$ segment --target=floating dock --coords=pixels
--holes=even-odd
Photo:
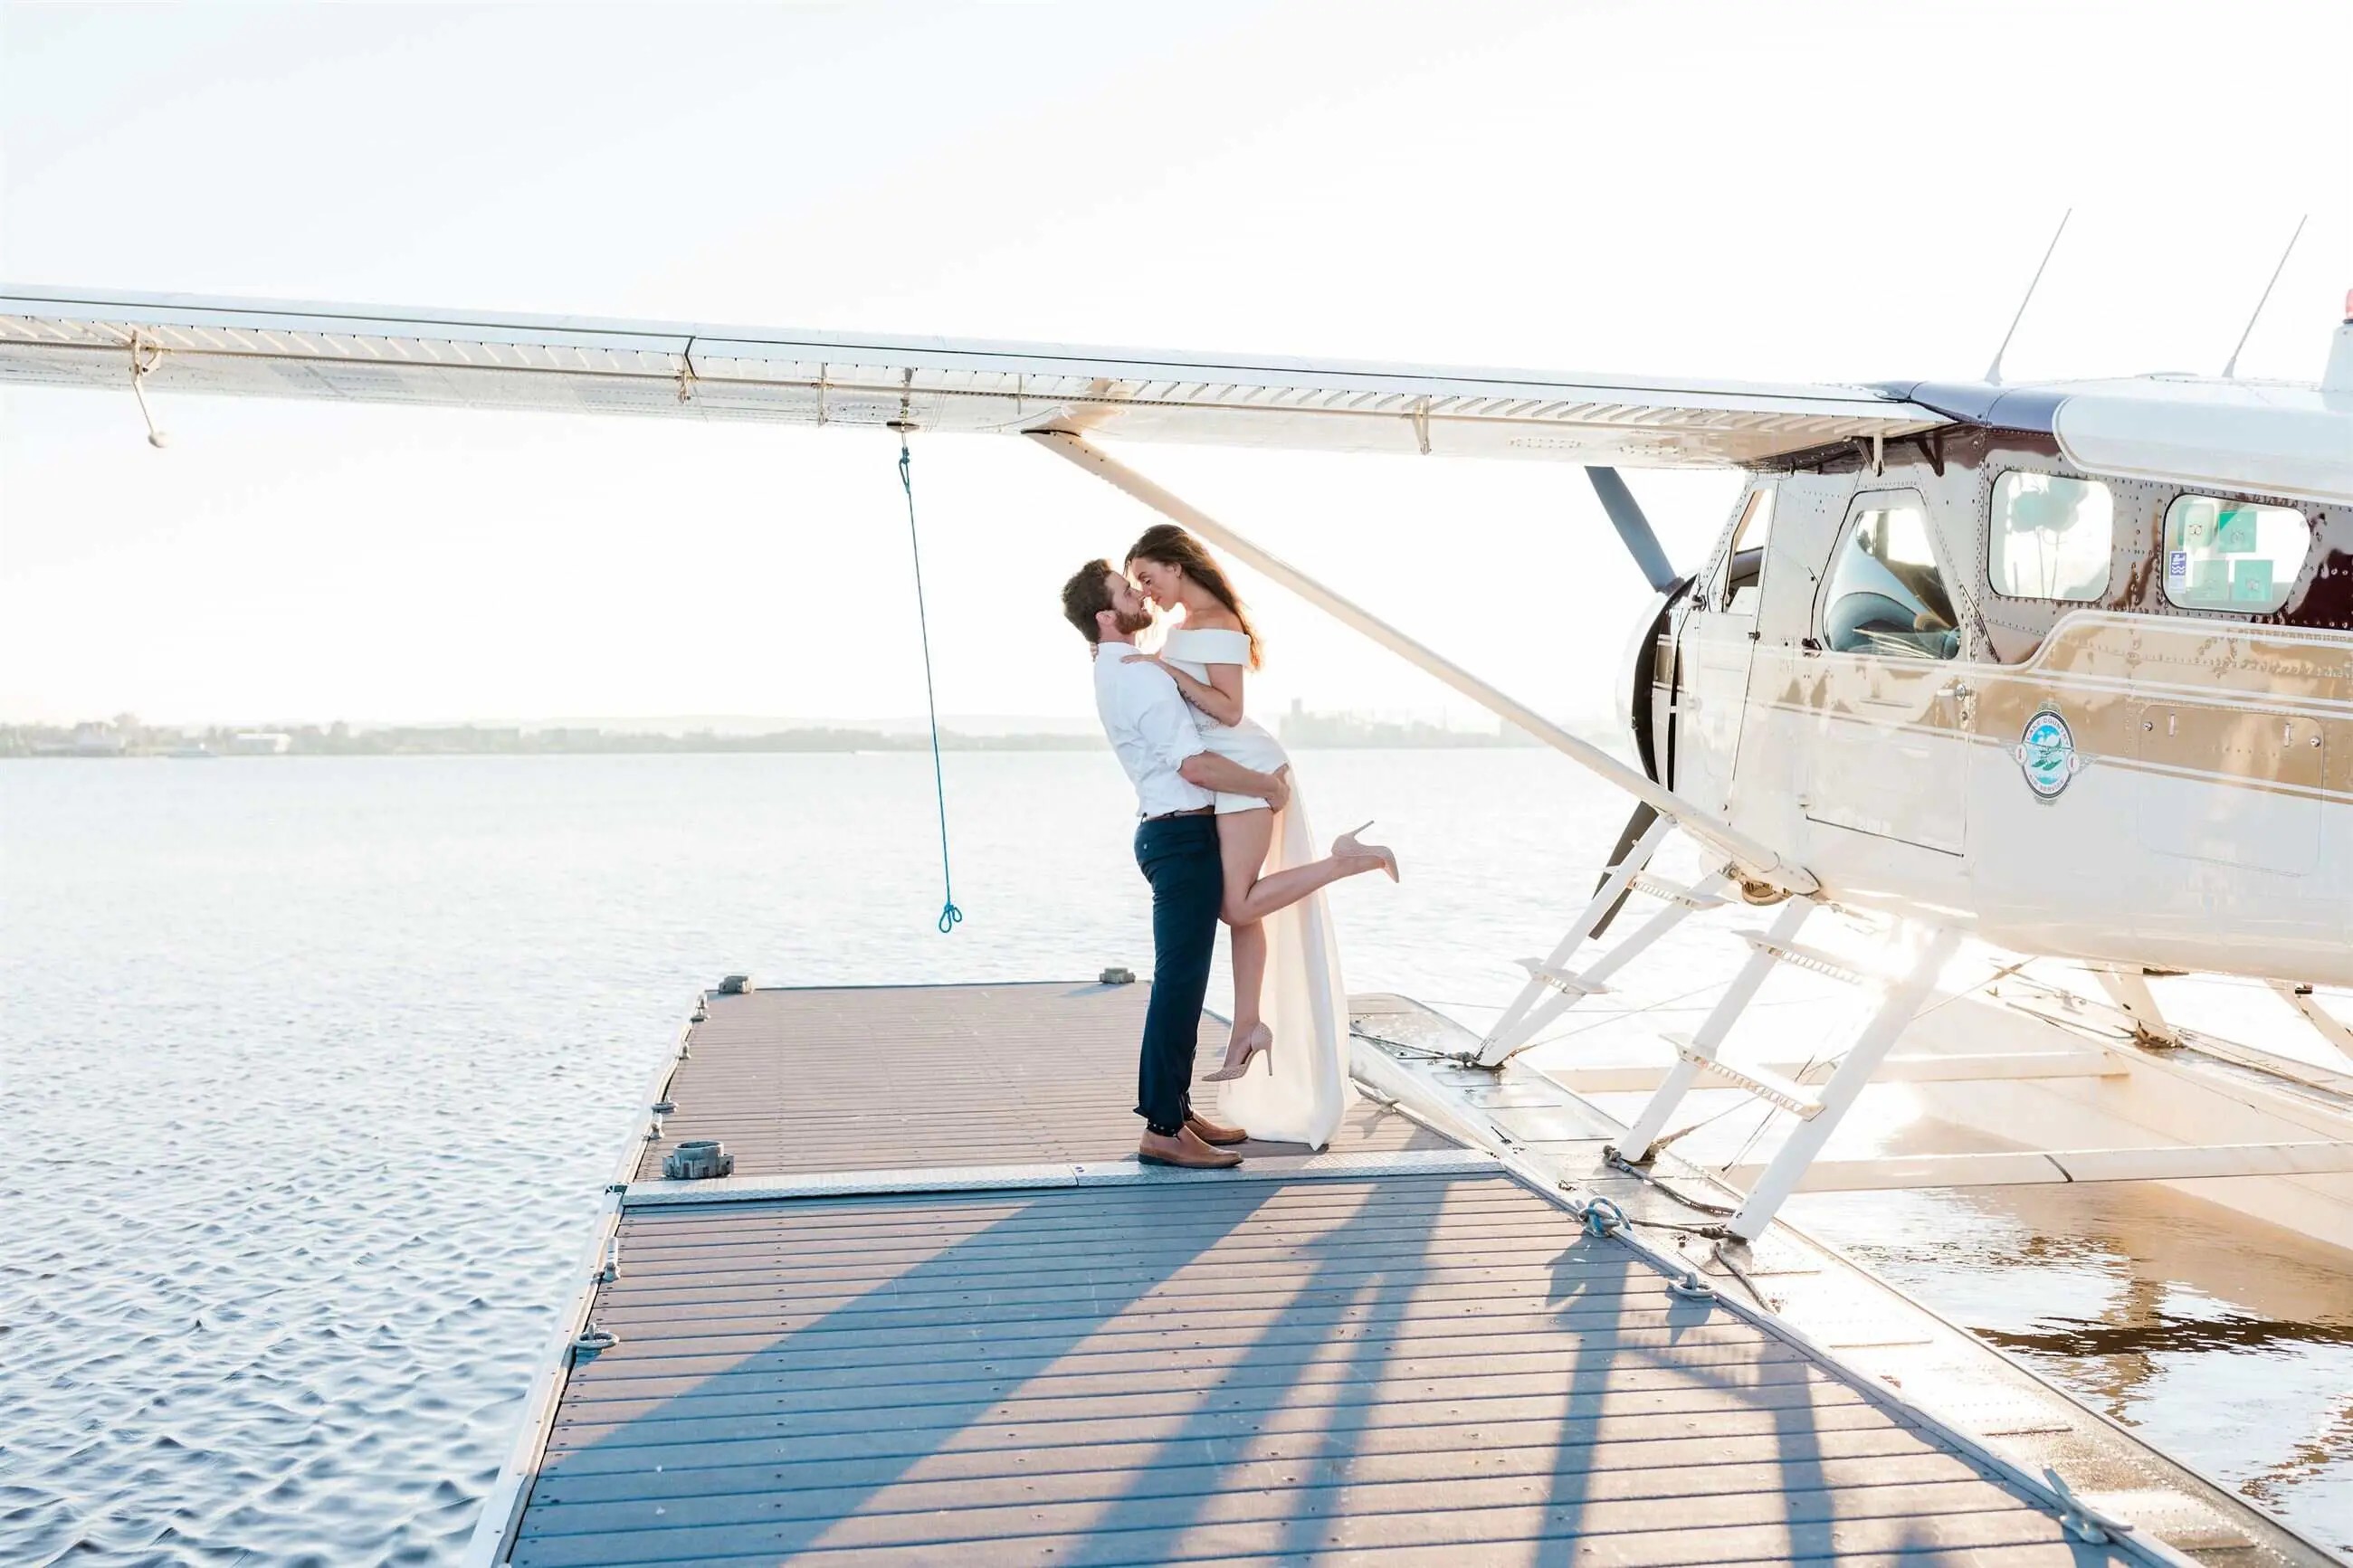
[[[1361,1099],[1327,1152],[1253,1142],[1240,1171],[1188,1173],[1137,1165],[1131,1100],[1146,985],[1050,984],[753,991],[707,997],[653,1088],[582,1266],[583,1287],[532,1397],[520,1443],[487,1506],[469,1561],[524,1565],[1329,1563],[1469,1564],[2329,1563],[2330,1557],[1838,1258],[1778,1224],[1726,1268],[1660,1245],[1687,1205],[1602,1160],[1617,1124],[1532,1069],[1464,1069],[1444,1059],[1469,1041],[1458,1026],[1400,997],[1355,998]],[[703,1138],[724,1141],[733,1172],[695,1181],[663,1178],[665,1152]],[[1200,1062],[1217,1061],[1224,1028],[1205,1016]]]

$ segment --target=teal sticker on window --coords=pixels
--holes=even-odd
[[[2178,605],[2246,615],[2276,613],[2299,578],[2311,549],[2313,531],[2308,519],[2294,508],[2188,493],[2178,496],[2166,508],[2163,536],[2167,557],[2163,584],[2166,599]]]
[[[2273,564],[2270,560],[2261,557],[2237,561],[2232,563],[2231,596],[2233,602],[2267,604],[2273,599]]]

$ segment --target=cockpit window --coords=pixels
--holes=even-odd
[[[2165,590],[2169,602],[2186,607],[2263,614],[2277,610],[2286,600],[2311,545],[2311,529],[2300,510],[2185,493],[2169,504],[2165,518]]]
[[[1821,611],[1823,642],[1831,650],[1938,660],[1954,658],[1960,649],[1955,609],[1930,545],[1926,513],[1920,502],[1908,497],[1861,497],[1829,577]]]
[[[1751,491],[1746,500],[1717,583],[1713,607],[1751,616],[1757,613],[1765,557],[1768,548],[1776,490],[1767,484]]]
[[[2114,549],[2114,506],[2108,488],[2100,482],[2041,473],[2015,471],[2000,475],[1992,490],[1989,534],[1989,579],[1995,591],[2011,597],[2068,601],[2095,601],[2106,595]]]

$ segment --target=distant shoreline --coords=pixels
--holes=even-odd
[[[282,730],[149,728],[121,722],[72,727],[0,725],[0,758],[89,761],[135,758],[209,759],[214,757],[748,754],[826,754],[929,752],[929,733],[827,727],[736,735],[706,730],[678,733],[567,727],[475,726],[298,727]],[[1318,714],[1293,714],[1278,726],[1285,744],[1303,750],[1468,750],[1533,747],[1541,743],[1515,730],[1471,731]],[[978,735],[943,731],[939,743],[944,752],[1090,752],[1105,749],[1097,733],[1020,732]]]

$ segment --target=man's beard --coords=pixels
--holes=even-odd
[[[1148,628],[1152,622],[1150,611],[1141,610],[1130,613],[1122,613],[1114,610],[1114,624],[1121,632],[1131,636]]]

